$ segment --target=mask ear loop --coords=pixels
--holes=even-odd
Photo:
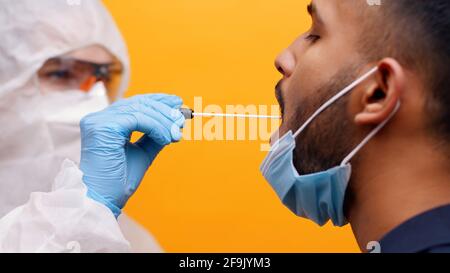
[[[350,154],[345,157],[341,164],[341,166],[343,166],[347,165],[354,156],[372,139],[395,115],[398,111],[401,105],[401,101],[398,101],[394,109],[387,119],[378,125],[375,129],[371,131],[369,135],[357,146],[355,148]]]
[[[328,101],[321,106],[304,124],[300,127],[294,135],[295,139],[300,133],[304,131],[307,126],[320,114],[327,108],[340,98],[345,95],[373,74],[378,70],[378,67],[374,67],[368,72],[338,93]]]

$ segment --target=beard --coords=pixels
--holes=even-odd
[[[296,146],[293,157],[294,164],[299,174],[304,175],[323,171],[338,166],[357,144],[357,127],[353,124],[353,120],[347,111],[347,107],[349,99],[348,93],[322,112],[296,139]],[[298,106],[294,115],[290,120],[289,128],[298,128],[322,105],[330,99],[336,94],[357,79],[359,68],[353,65],[340,70],[330,81],[318,88],[314,95],[304,99],[302,104]]]

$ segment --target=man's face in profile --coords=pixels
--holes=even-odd
[[[363,11],[366,7],[363,0],[342,1],[314,0],[307,8],[312,20],[311,28],[299,37],[283,52],[279,55],[276,61],[276,67],[283,74],[283,78],[276,87],[276,95],[282,109],[283,120],[279,133],[280,137],[290,130],[294,132],[324,103],[372,67],[366,63],[358,52],[358,43],[362,34],[361,23]],[[320,171],[338,165],[341,161],[358,141],[356,127],[347,113],[348,105],[348,96],[336,102],[316,118],[310,126],[301,134],[297,138],[297,146],[294,155],[294,161],[298,171],[302,174]]]

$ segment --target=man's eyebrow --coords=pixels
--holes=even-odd
[[[323,22],[315,4],[312,2],[307,6],[307,10],[311,17],[314,19],[319,23],[323,23]]]
[[[307,10],[310,15],[312,16],[314,16],[312,15],[316,13],[316,9],[314,4],[312,3],[311,3],[307,6]]]

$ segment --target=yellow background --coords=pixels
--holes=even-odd
[[[280,76],[273,65],[274,57],[301,33],[309,28],[310,20],[306,12],[307,0],[137,0],[130,1],[116,0],[104,0],[117,22],[128,44],[132,63],[132,80],[127,96],[155,91],[173,93],[182,97],[186,105],[192,106],[194,96],[202,96],[204,104],[217,104],[223,107],[227,104],[275,104],[274,87]],[[265,155],[260,149],[260,142],[252,141],[185,141],[170,146],[160,155],[151,168],[138,192],[127,205],[126,212],[150,230],[167,252],[355,252],[359,251],[349,227],[335,228],[330,225],[320,228],[308,221],[297,217],[284,207],[259,172],[259,166]]]

